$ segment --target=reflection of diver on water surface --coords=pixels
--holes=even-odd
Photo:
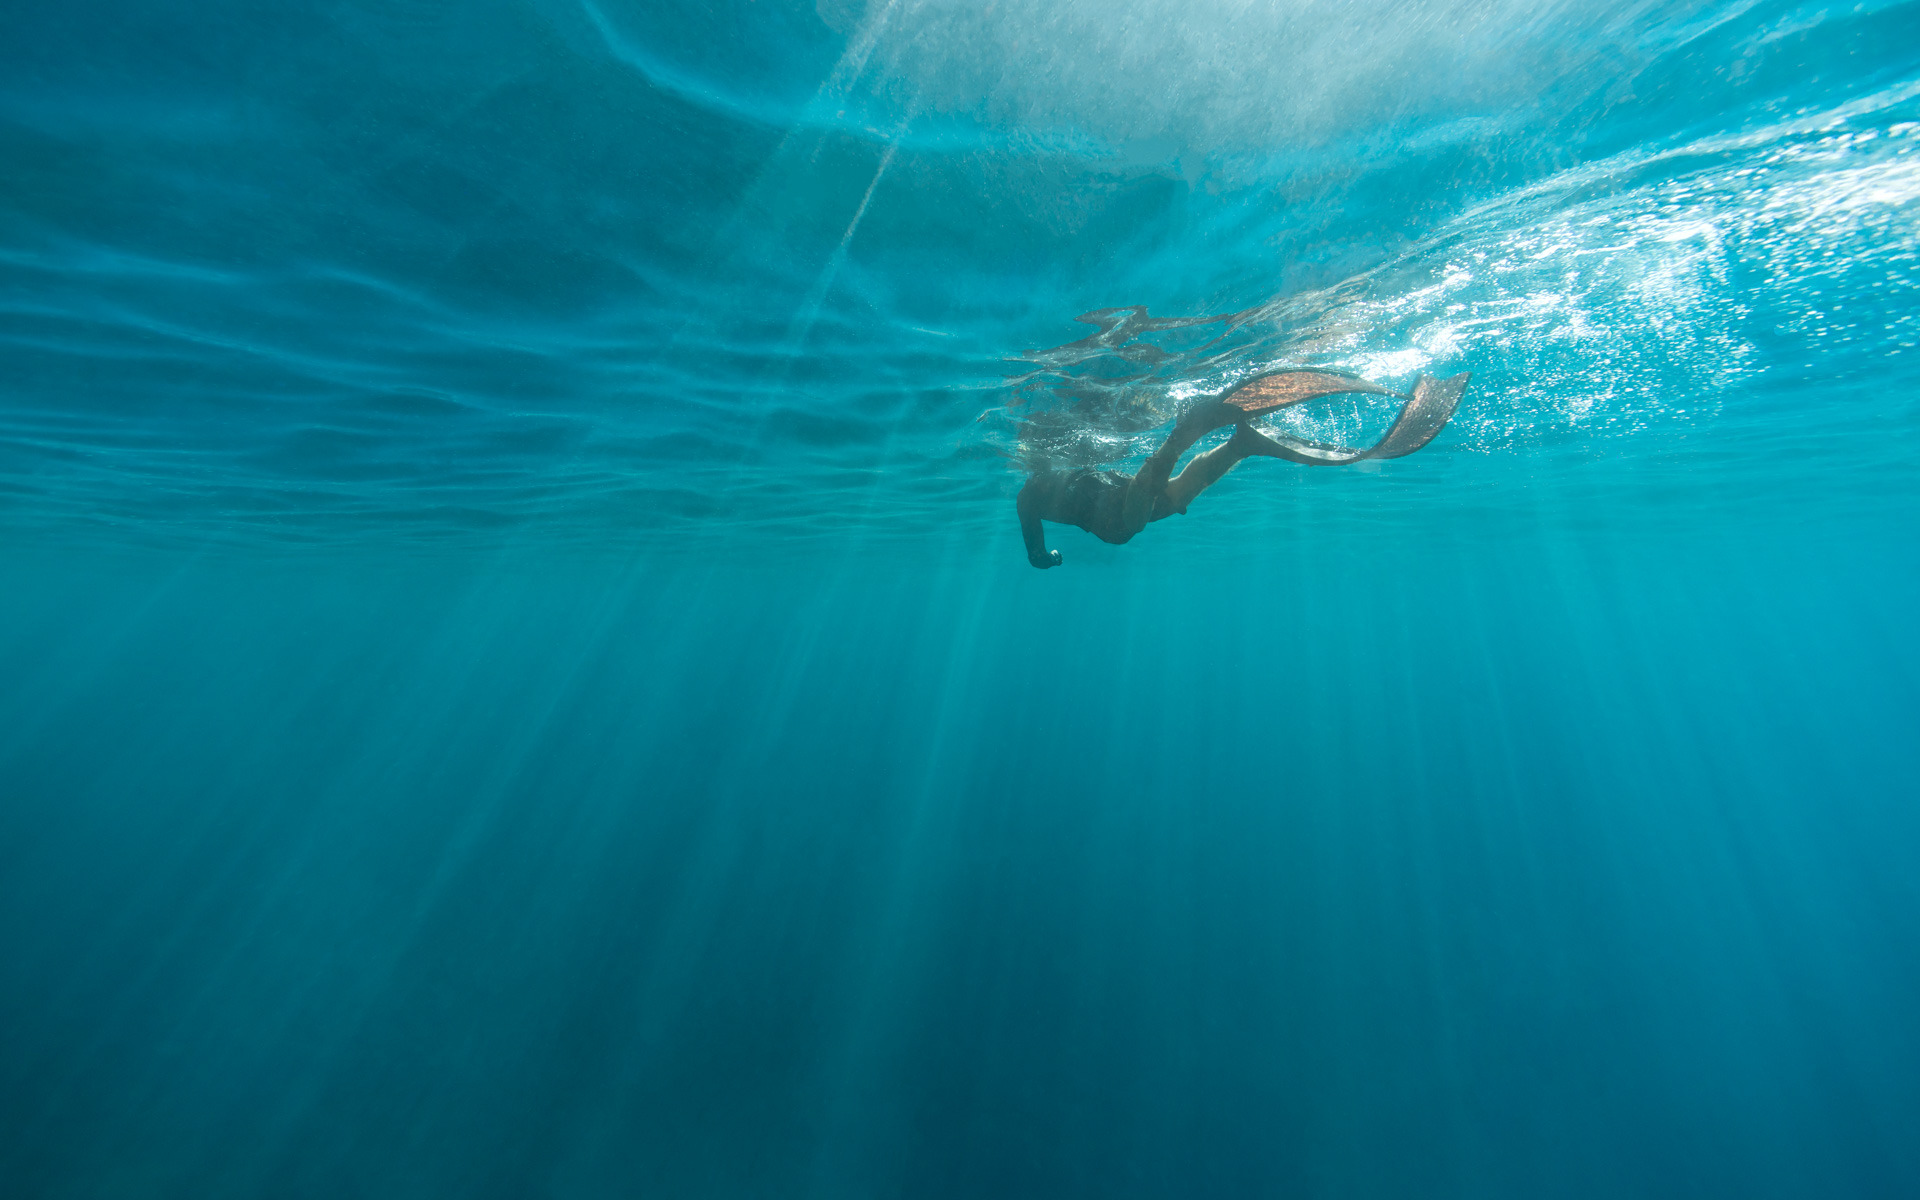
[[[1344,393],[1398,394],[1356,377],[1325,371],[1289,370],[1256,377],[1224,396],[1187,410],[1163,443],[1133,476],[1112,470],[1038,471],[1019,493],[1017,506],[1029,559],[1039,569],[1061,565],[1061,552],[1046,550],[1042,521],[1075,525],[1110,543],[1125,543],[1151,521],[1185,512],[1192,499],[1247,457],[1262,456],[1315,465],[1335,465],[1403,456],[1424,447],[1449,420],[1469,382],[1468,372],[1442,379],[1420,377],[1386,437],[1370,448],[1359,450],[1255,430],[1250,418],[1307,400]],[[1176,477],[1171,472],[1179,457],[1210,431],[1230,425],[1236,427],[1229,441],[1195,456]]]

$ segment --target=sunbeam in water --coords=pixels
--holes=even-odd
[[[0,1192],[25,1197],[1760,1197],[1920,1195],[1920,816],[1911,749],[1920,701],[1920,5],[1477,0],[993,0],[479,0],[253,4],[84,0],[12,12],[0,58]]]

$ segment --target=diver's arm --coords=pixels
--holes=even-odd
[[[1030,564],[1040,570],[1060,565],[1062,561],[1060,551],[1047,551],[1040,512],[1047,489],[1040,476],[1036,475],[1023,487],[1017,499],[1017,510]]]

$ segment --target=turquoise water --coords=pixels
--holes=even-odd
[[[925,2],[502,3],[74,4],[14,14],[0,54],[0,1165],[11,1194],[38,1197],[1908,1196],[1920,1191],[1920,632],[1920,6]],[[1403,389],[1420,373],[1474,372],[1455,420],[1417,455],[1332,469],[1256,460],[1124,547],[1052,526],[1062,570],[1027,567],[1012,504],[1029,465],[1136,465],[1185,403],[1263,368],[1346,369]],[[1363,444],[1392,420],[1394,400],[1347,396],[1285,413],[1291,433]],[[1085,343],[1084,312],[1125,307],[1205,321]]]

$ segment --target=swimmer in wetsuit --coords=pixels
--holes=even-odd
[[[1251,379],[1223,397],[1201,403],[1183,414],[1166,440],[1132,477],[1114,470],[1041,471],[1032,476],[1018,495],[1017,508],[1030,564],[1041,569],[1062,565],[1061,552],[1046,549],[1042,521],[1075,525],[1112,544],[1126,543],[1149,522],[1185,512],[1192,499],[1247,457],[1264,456],[1313,465],[1333,465],[1403,456],[1425,446],[1449,420],[1470,379],[1468,372],[1438,380],[1421,375],[1387,436],[1370,448],[1359,450],[1258,431],[1249,423],[1254,416],[1314,398],[1344,393],[1399,394],[1359,378],[1326,371],[1281,371]],[[1210,431],[1230,425],[1236,427],[1228,441],[1194,457],[1176,477],[1171,472],[1179,457]]]

